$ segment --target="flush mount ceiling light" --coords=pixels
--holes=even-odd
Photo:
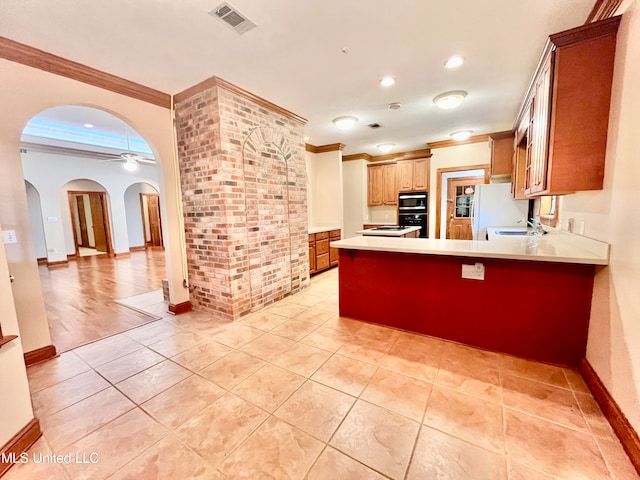
[[[439,108],[444,109],[452,109],[458,107],[463,101],[467,95],[467,92],[459,90],[457,91],[453,91],[445,92],[435,97],[433,101]]]
[[[464,58],[460,56],[453,56],[446,60],[444,63],[445,68],[450,69],[456,68],[460,66],[464,63]]]
[[[386,87],[395,84],[396,80],[394,77],[388,76],[386,76],[379,80],[380,85]]]
[[[377,145],[377,148],[384,153],[386,153],[390,152],[395,145],[396,144],[387,143],[385,144],[381,144]]]
[[[122,165],[123,169],[129,172],[133,172],[137,170],[138,170],[139,166],[137,162],[134,158],[128,158]]]
[[[333,123],[341,130],[346,130],[350,129],[354,127],[358,120],[356,116],[341,116],[333,119]]]
[[[85,128],[89,128],[88,129],[94,128],[94,125],[93,125],[89,123],[87,123],[83,124],[84,129]]]
[[[454,140],[459,141],[465,140],[469,138],[473,132],[472,130],[462,130],[464,131],[459,131],[451,133],[450,135]]]
[[[391,109],[395,110],[401,108],[402,104],[399,102],[391,102],[393,103],[389,103],[388,108]]]

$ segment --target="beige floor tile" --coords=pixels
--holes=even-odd
[[[125,332],[123,334],[139,343],[147,346],[169,337],[183,331],[182,329],[172,324],[162,320],[159,320]]]
[[[505,374],[502,379],[502,391],[504,405],[563,425],[587,431],[587,425],[572,391],[511,375]]]
[[[442,432],[423,426],[421,430],[406,480],[424,480],[428,479],[449,480],[507,480],[506,461],[504,456],[497,453],[488,451]]]
[[[268,364],[243,381],[232,390],[237,395],[267,411],[272,412],[286,400],[289,396],[303,384],[305,378],[282,368]]]
[[[423,381],[382,368],[376,371],[361,396],[361,398],[377,405],[406,416],[421,423],[432,386],[431,384]]]
[[[127,379],[115,385],[118,389],[133,401],[138,404],[142,403],[191,375],[192,372],[168,360],[162,362]]]
[[[312,346],[334,353],[345,344],[344,340],[337,339],[321,327],[318,329],[312,332],[300,340],[301,343]]]
[[[456,391],[440,387],[436,385],[431,393],[424,418],[424,424],[436,429],[484,448],[504,455],[503,408],[498,404]]]
[[[500,367],[502,371],[508,373],[544,383],[568,389],[570,388],[569,384],[562,368],[537,362],[530,361],[507,355],[501,356]]]
[[[634,467],[621,444],[617,438],[610,439],[608,438],[595,438],[598,444],[604,457],[610,472],[614,480],[639,480],[640,476]]]
[[[174,335],[149,345],[150,348],[166,357],[170,357],[176,355],[205,341],[206,338],[192,332],[179,332]]]
[[[328,311],[334,314],[338,314],[339,310],[339,303],[337,299],[329,298],[321,301],[314,305],[314,308],[321,309]]]
[[[606,479],[610,476],[593,437],[587,434],[509,409],[504,409],[506,430],[505,437],[508,455],[522,463],[549,474],[563,479],[568,478]]]
[[[204,409],[227,392],[212,382],[197,375],[192,375],[149,400],[140,406],[163,425],[171,429],[176,428]]]
[[[288,298],[286,303],[291,303],[303,306],[310,307],[326,299],[327,295],[325,294],[316,294],[310,291],[312,289],[307,289],[307,292],[299,293]]]
[[[591,431],[595,436],[611,439],[616,439],[617,437],[609,423],[602,412],[599,406],[591,394],[586,394],[575,392],[575,397]]]
[[[267,413],[232,393],[227,393],[207,408],[196,415],[176,430],[176,436],[213,466],[217,467],[228,454],[247,438],[250,433],[255,429],[268,417]]]
[[[479,365],[498,370],[504,361],[503,355],[488,351],[453,342],[446,342],[443,353],[443,363],[454,361],[461,364],[472,365]]]
[[[307,306],[299,305],[292,303],[276,303],[266,309],[268,312],[290,318],[297,316],[308,308]]]
[[[272,330],[271,333],[296,341],[299,341],[310,333],[318,328],[317,324],[306,322],[302,322],[294,319],[290,319]]]
[[[264,331],[239,324],[229,324],[223,327],[215,329],[214,333],[210,335],[210,338],[215,341],[235,349],[239,348],[264,334]]]
[[[431,382],[435,379],[440,366],[442,355],[442,350],[438,349],[428,350],[420,350],[407,348],[401,345],[395,345],[381,362],[381,366],[391,370],[423,380]]]
[[[144,346],[122,334],[118,334],[89,344],[75,349],[74,353],[81,357],[87,363],[93,367],[109,362],[144,347]]]
[[[262,310],[261,311],[251,314],[240,320],[241,324],[265,331],[269,331],[283,323],[289,318],[284,316]]]
[[[234,479],[283,479],[302,480],[322,450],[323,444],[300,430],[275,418],[271,417],[262,425],[235,451],[225,459],[219,469],[228,477]]]
[[[393,342],[380,341],[358,335],[358,337],[344,344],[337,352],[339,354],[351,358],[375,365],[379,365],[386,357],[387,354],[392,346]]]
[[[200,344],[186,350],[172,357],[171,360],[192,371],[197,372],[235,350],[231,348],[211,340],[210,342]]]
[[[570,368],[564,368],[564,373],[567,380],[570,386],[574,391],[588,394],[592,394],[591,393],[582,376],[578,370]]]
[[[407,349],[430,352],[434,354],[442,354],[447,343],[450,343],[436,338],[409,332],[399,331],[397,333],[395,346],[396,346],[400,349]]]
[[[50,416],[45,416],[40,419],[42,431],[46,433],[48,444],[56,452],[106,424],[130,410],[134,409],[135,405],[112,386],[93,395]]]
[[[45,362],[34,365],[27,368],[27,372],[30,390],[32,394],[91,369],[91,367],[82,360],[73,352],[69,351]]]
[[[553,477],[545,473],[535,470],[532,468],[525,465],[520,464],[516,462],[511,459],[508,459],[509,470],[509,480],[557,480],[556,477]]]
[[[407,468],[419,428],[419,424],[407,418],[366,402],[358,400],[347,416],[330,442],[332,446],[361,462],[394,479],[403,479]]]
[[[263,366],[265,362],[255,357],[240,351],[234,351],[202,370],[199,374],[204,377],[227,389],[231,389]]]
[[[400,331],[385,326],[369,323],[363,323],[361,327],[358,331],[357,337],[362,339],[375,340],[375,341],[388,344],[389,348],[395,344],[400,335]]]
[[[482,363],[470,363],[458,359],[448,358],[444,357],[434,383],[450,388],[481,397],[485,399],[498,403],[502,401],[500,377],[500,371],[497,369]]]
[[[63,381],[33,394],[32,395],[32,402],[35,416],[39,418],[53,414],[96,393],[109,387],[109,383],[92,370],[90,370]]]
[[[311,323],[319,325],[324,324],[328,320],[334,316],[334,313],[326,310],[311,307],[299,314],[294,317],[295,320]]]
[[[96,367],[94,369],[110,382],[114,384],[119,382],[144,370],[165,360],[163,356],[147,348],[143,348],[112,361]]]
[[[187,448],[171,435],[170,435],[139,455],[131,462],[113,475],[110,480],[199,480],[223,480],[223,477],[194,452]]]
[[[97,463],[73,463],[63,466],[72,479],[94,480],[107,477],[132,460],[140,456],[143,451],[159,441],[167,435],[167,430],[139,409],[137,408],[118,418],[63,450],[55,453],[64,454],[68,452],[72,453],[85,454],[89,459],[91,454],[97,454]]]
[[[51,454],[52,451],[43,436],[27,451],[27,463],[19,463],[10,468],[2,477],[3,480],[66,480],[69,478],[61,464],[48,463],[42,459]]]
[[[259,358],[268,362],[272,362],[278,358],[282,353],[292,347],[295,343],[293,340],[269,333],[266,333],[240,348],[240,350]]]
[[[318,459],[310,471],[307,477],[308,480],[326,480],[330,479],[343,480],[387,480],[383,476],[331,447],[327,447]]]
[[[323,327],[348,336],[348,338],[352,338],[356,336],[364,324],[364,322],[359,321],[336,315],[327,320],[323,325]]]
[[[375,372],[376,367],[363,362],[338,355],[334,355],[324,363],[324,364],[311,378],[316,381],[354,396],[359,396],[368,382]]]
[[[354,397],[321,384],[312,381],[308,381],[303,385],[273,414],[276,416],[294,425],[309,434],[325,442],[329,440],[355,401]]]
[[[309,378],[316,370],[322,366],[327,359],[331,356],[331,352],[324,350],[302,343],[296,343],[288,350],[278,356],[274,363],[298,374]]]

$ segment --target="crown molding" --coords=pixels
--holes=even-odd
[[[323,153],[335,151],[342,151],[346,145],[341,143],[337,143],[333,144],[319,146],[315,146],[310,144],[305,144],[305,150],[314,153]]]
[[[199,93],[212,88],[221,88],[247,99],[257,104],[303,124],[307,124],[307,119],[304,118],[269,101],[218,77],[213,76],[173,96],[174,103],[179,103],[186,100]]]
[[[87,66],[0,36],[0,58],[24,65],[91,85],[168,109],[171,107],[171,95]]]
[[[622,0],[596,0],[594,6],[586,19],[585,24],[587,24],[612,17],[616,12],[619,7],[622,3]]]
[[[366,153],[356,153],[358,154],[344,155],[342,157],[342,161],[361,160],[363,160],[372,161],[373,157],[370,155]]]
[[[453,139],[441,141],[431,142],[428,143],[428,146],[432,149],[464,145],[467,144],[479,143],[488,141],[491,134],[485,134],[479,135],[472,136],[465,140],[453,140]]]

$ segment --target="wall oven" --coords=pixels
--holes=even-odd
[[[400,192],[398,199],[398,224],[401,226],[420,226],[419,238],[427,238],[428,228],[428,199],[427,192]]]

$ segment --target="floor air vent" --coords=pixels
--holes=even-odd
[[[256,24],[251,21],[237,10],[226,2],[224,2],[209,12],[210,15],[217,18],[230,28],[239,34],[242,34],[256,27]]]

